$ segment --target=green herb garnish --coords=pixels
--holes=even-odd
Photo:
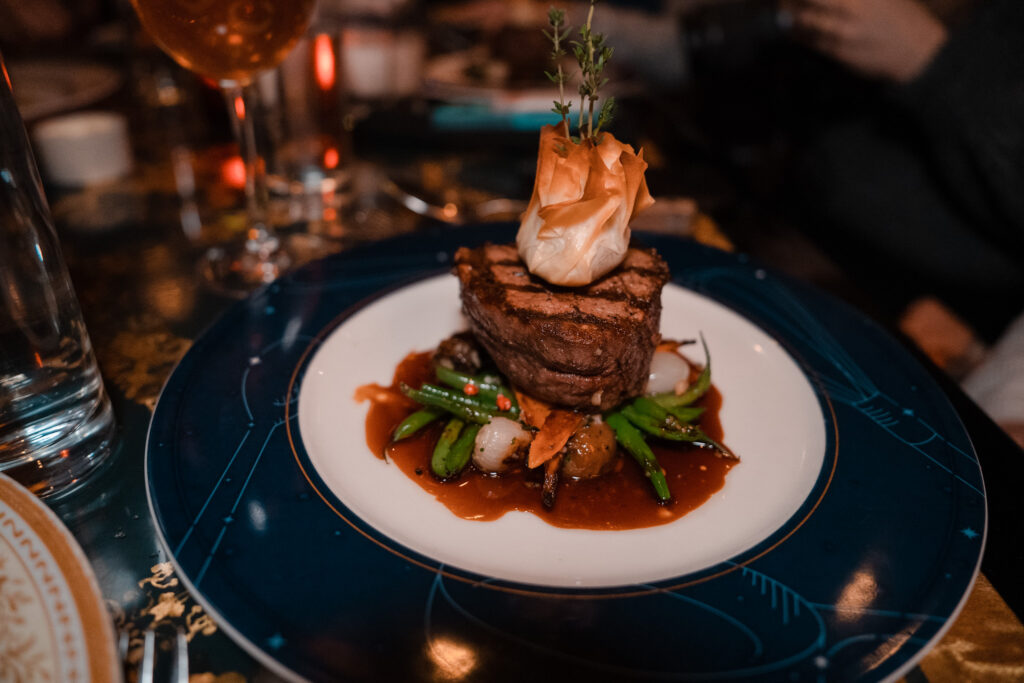
[[[596,126],[594,120],[595,105],[600,100],[599,91],[609,80],[603,77],[603,71],[614,50],[605,44],[605,35],[592,31],[592,21],[596,0],[591,0],[586,22],[578,31],[578,39],[571,41],[574,56],[580,68],[580,82],[578,88],[580,103],[578,129],[579,137],[571,138],[576,142],[590,140],[594,142],[602,127],[609,125],[614,115],[615,103],[612,97],[605,99],[598,112]],[[561,116],[566,135],[570,133],[569,115],[571,103],[565,103],[565,86],[568,80],[559,60],[566,54],[563,46],[572,29],[565,25],[565,10],[550,8],[548,15],[551,32],[543,31],[553,45],[551,56],[557,68],[552,72],[545,72],[548,78],[559,86],[559,100],[555,101],[552,111]]]
[[[553,72],[545,72],[546,76],[559,87],[559,100],[554,101],[553,113],[560,114],[567,136],[569,132],[568,116],[572,103],[565,103],[564,89],[566,81],[566,76],[562,69],[561,58],[566,54],[562,45],[569,36],[571,29],[566,27],[563,33],[562,28],[565,22],[565,11],[553,7],[549,9],[548,16],[549,23],[552,28],[552,33],[545,31],[543,32],[553,43],[551,58],[557,69]]]

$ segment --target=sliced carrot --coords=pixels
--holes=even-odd
[[[520,407],[520,419],[526,425],[535,429],[541,428],[552,409],[550,404],[522,393],[517,389],[513,389]]]
[[[353,397],[356,402],[369,401],[380,404],[391,404],[398,405],[417,406],[416,402],[408,398],[398,390],[392,387],[385,387],[378,384],[371,383],[357,387]]]
[[[664,351],[675,352],[682,346],[692,343],[692,341],[669,340],[663,339],[656,345],[656,351]]]
[[[585,419],[584,414],[562,409],[552,409],[531,443],[528,459],[528,467],[533,468],[545,463],[561,451],[569,439],[582,425]]]

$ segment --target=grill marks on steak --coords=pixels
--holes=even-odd
[[[463,307],[476,337],[510,381],[528,394],[555,404],[591,411],[603,411],[642,391],[647,378],[651,356],[660,337],[661,290],[670,277],[666,263],[652,250],[630,248],[622,265],[586,287],[572,288],[553,286],[531,275],[519,258],[515,245],[487,245],[473,249],[460,248],[455,256],[455,269],[460,281]]]

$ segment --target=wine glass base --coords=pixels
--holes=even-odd
[[[216,292],[235,298],[243,298],[256,289],[271,282],[288,270],[292,264],[292,259],[284,249],[277,249],[268,254],[263,254],[247,249],[244,244],[225,247],[221,246],[209,248],[199,264],[201,276],[208,286]]]

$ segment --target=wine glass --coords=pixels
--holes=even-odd
[[[216,81],[224,94],[234,133],[239,145],[246,171],[245,193],[248,223],[244,242],[209,249],[203,261],[203,273],[216,286],[226,292],[241,294],[274,279],[290,266],[290,259],[270,225],[265,162],[257,147],[254,119],[258,108],[257,91],[252,81],[258,73],[277,66],[305,32],[314,12],[316,0],[131,0],[143,26],[161,48],[185,68]]]

